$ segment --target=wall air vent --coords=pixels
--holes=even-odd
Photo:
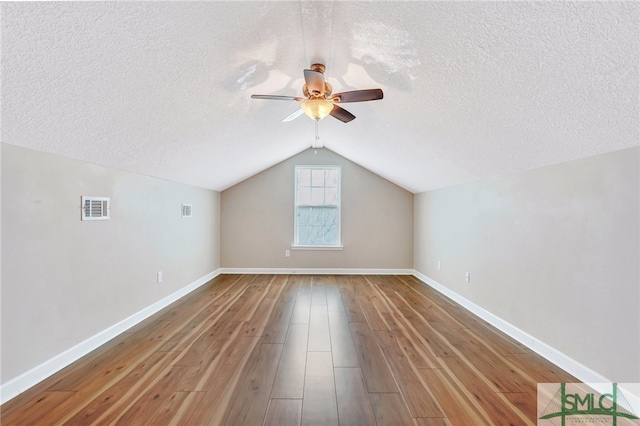
[[[190,204],[182,204],[181,207],[182,217],[192,217],[192,205]]]
[[[106,220],[110,219],[110,198],[106,197],[94,197],[82,196],[82,216],[81,218],[83,221],[88,220]]]

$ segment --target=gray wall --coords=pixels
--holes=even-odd
[[[640,382],[639,173],[639,149],[626,150],[454,187],[417,194],[415,198],[415,269],[609,379],[618,382]],[[471,283],[465,283],[464,276],[468,270],[471,274]],[[438,259],[441,263],[441,270],[436,269]]]
[[[219,268],[219,225],[220,193],[107,168],[13,146],[2,144],[2,298],[1,302],[2,378],[4,383],[145,308]],[[111,219],[106,221],[80,221],[81,195],[111,197]],[[181,218],[180,203],[192,203],[193,218]],[[156,271],[163,271],[163,283],[156,283]]]
[[[226,268],[348,268],[411,269],[413,264],[413,194],[332,152],[326,149],[313,150],[309,149],[222,192],[221,267]],[[294,165],[338,165],[342,167],[342,239],[344,251],[308,251],[292,250],[290,259],[285,257],[285,250],[290,250],[294,233]]]

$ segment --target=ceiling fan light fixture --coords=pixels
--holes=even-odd
[[[320,120],[326,117],[330,114],[333,109],[333,102],[323,99],[310,99],[303,102],[301,106],[302,109],[306,115],[315,120]]]

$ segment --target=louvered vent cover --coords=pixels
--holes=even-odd
[[[82,220],[106,220],[110,218],[110,198],[106,197],[94,197],[82,196]]]
[[[182,204],[181,207],[182,213],[182,217],[192,217],[192,205],[188,204]]]

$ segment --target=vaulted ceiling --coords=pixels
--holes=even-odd
[[[320,144],[415,193],[639,145],[639,2],[289,2],[2,2],[2,142],[220,191],[313,145],[316,123],[304,115],[286,124],[280,121],[300,106],[294,102],[251,100],[251,93],[301,96],[304,70],[317,61],[326,65],[325,76],[336,92],[377,87],[384,89],[384,100],[342,105],[358,118],[347,124],[329,117],[319,122]]]

